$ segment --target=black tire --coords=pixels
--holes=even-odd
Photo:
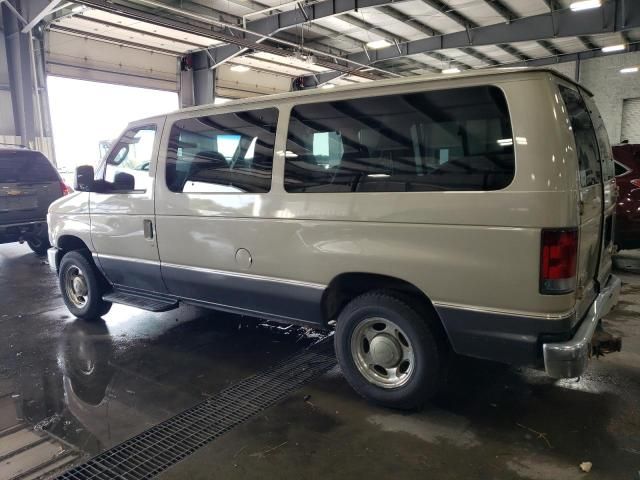
[[[443,341],[433,323],[434,319],[422,316],[417,312],[426,310],[413,307],[399,296],[383,292],[371,292],[357,297],[344,308],[338,317],[334,341],[337,357],[344,375],[351,386],[363,397],[377,404],[387,407],[408,410],[419,409],[438,393],[443,378],[446,347],[438,343]],[[352,339],[359,326],[376,318],[386,319],[398,326],[411,348],[413,366],[405,383],[396,387],[382,387],[367,379],[357,366],[352,347]]]
[[[107,286],[106,280],[102,276],[93,263],[81,251],[71,251],[63,256],[59,268],[59,284],[63,299],[70,312],[75,316],[84,320],[89,321],[98,320],[103,315],[107,313],[111,307],[111,303],[103,300],[102,297],[106,290]],[[73,299],[66,286],[68,277],[74,276],[73,273],[78,271],[82,274],[86,295],[80,296],[85,302],[78,302],[79,298]]]
[[[35,236],[27,239],[27,245],[31,248],[33,252],[40,256],[46,255],[47,251],[51,246],[49,242],[48,237],[40,236]]]

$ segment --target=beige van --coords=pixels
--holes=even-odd
[[[325,90],[292,93],[193,108],[131,124],[97,169],[79,167],[76,180],[78,193],[55,202],[49,210],[50,264],[58,272],[63,298],[73,315],[89,320],[107,313],[113,301],[159,312],[185,303],[321,328],[335,328],[336,353],[347,381],[362,395],[381,404],[403,408],[417,407],[437,391],[450,353],[543,368],[554,378],[581,376],[595,347],[601,353],[617,346],[592,341],[601,319],[616,304],[621,282],[611,274],[613,215],[616,194],[613,163],[606,131],[591,94],[567,78],[550,71],[530,70],[471,73],[430,79],[418,77]]]

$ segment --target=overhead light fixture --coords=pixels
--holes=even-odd
[[[622,51],[626,49],[626,45],[624,44],[620,44],[616,45],[608,46],[602,48],[602,52],[604,53],[608,53]]]
[[[620,70],[620,73],[624,74],[637,73],[640,69],[639,67],[627,67],[629,68],[624,68]]]
[[[389,41],[382,39],[381,40],[377,40],[368,42],[366,45],[368,48],[375,49],[380,49],[388,47],[392,45]]]
[[[84,5],[78,5],[74,7],[73,6],[72,11],[71,9],[72,13],[79,13],[86,9]]]
[[[444,69],[440,72],[443,74],[454,74],[459,73],[462,71],[458,68],[456,67],[452,67],[454,68],[450,68]]]
[[[580,1],[575,1],[570,4],[570,9],[575,12],[575,11],[579,11],[597,8],[601,7],[602,3],[601,0],[582,0]]]
[[[336,85],[332,83],[327,83],[323,85],[319,88],[326,89],[331,89],[335,87]]]
[[[230,67],[230,70],[236,72],[241,73],[249,71],[250,69],[248,66],[244,65],[234,65]]]

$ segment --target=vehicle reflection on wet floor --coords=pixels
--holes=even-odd
[[[218,392],[225,387],[266,367],[317,341],[321,334],[297,327],[283,327],[253,319],[188,307],[161,314],[152,314],[117,304],[105,318],[90,322],[72,318],[58,297],[55,279],[41,259],[31,254],[11,255],[21,247],[3,247],[1,257],[0,288],[4,296],[0,312],[0,325],[2,329],[0,358],[0,396],[10,394],[25,421],[66,441],[88,454],[96,454],[168,418]],[[47,302],[37,302],[10,286],[27,283],[47,291]],[[39,275],[29,278],[34,269]]]

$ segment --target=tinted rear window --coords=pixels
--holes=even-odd
[[[566,106],[572,130],[575,140],[579,165],[579,170],[580,186],[587,187],[598,184],[602,181],[602,175],[600,163],[600,149],[591,117],[582,97],[578,91],[563,86],[559,86],[560,93]]]
[[[506,100],[501,90],[495,87],[483,86],[299,105],[292,109],[285,155],[285,189],[289,192],[397,192],[453,190],[462,191],[482,191],[503,189],[510,184],[514,175],[514,141]]]
[[[50,182],[59,180],[57,174],[50,162],[40,152],[26,151],[0,151],[0,183]]]

